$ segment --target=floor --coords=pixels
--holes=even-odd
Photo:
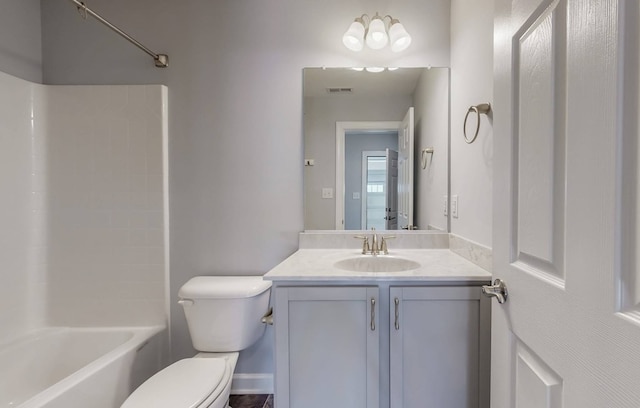
[[[231,408],[273,408],[273,395],[269,394],[258,394],[254,395],[231,395],[230,397],[229,404]]]

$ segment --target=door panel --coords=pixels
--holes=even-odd
[[[278,378],[275,391],[276,405],[281,408],[317,408],[347,406],[357,408],[379,408],[378,384],[379,380],[379,348],[378,287],[303,287],[287,288],[276,288],[275,298],[276,374]]]
[[[413,164],[414,156],[414,108],[410,107],[401,123],[398,133],[398,213],[397,229],[407,229],[408,225],[413,225],[413,220],[414,216],[413,211],[413,190],[414,168]]]
[[[553,372],[550,368],[521,343],[516,345],[516,360],[515,377],[516,399],[515,407],[520,408],[558,408],[562,407],[562,381],[557,374]]]
[[[620,311],[627,317],[640,321],[640,266],[638,258],[640,251],[640,212],[640,201],[638,183],[640,179],[640,168],[638,162],[640,155],[640,144],[639,140],[640,122],[639,84],[640,80],[640,29],[639,25],[640,17],[640,7],[637,2],[628,2],[624,13],[626,32],[624,75],[623,80],[627,91],[623,96],[623,133],[622,162],[624,171],[621,180],[621,194],[622,205],[621,209],[622,227],[622,244],[621,271],[618,291],[620,298],[618,303]]]
[[[386,168],[385,203],[385,230],[396,230],[398,226],[398,189],[399,181],[398,156],[398,152],[386,148]]]
[[[452,407],[463,408],[488,408],[489,362],[489,333],[488,329],[490,308],[489,300],[481,296],[479,287],[391,287],[390,292],[390,408]]]
[[[517,217],[514,222],[517,227],[517,261],[531,273],[563,277],[563,266],[565,165],[564,96],[563,86],[565,73],[563,52],[565,39],[564,32],[566,25],[565,1],[558,1],[543,12],[531,25],[525,24],[513,39],[517,49],[513,69],[517,79],[517,130],[514,136],[517,148],[515,188],[517,192],[517,207],[513,214]]]
[[[624,295],[624,287],[635,287],[636,226],[637,190],[637,102],[633,113],[626,101],[638,101],[638,22],[637,2],[606,0],[496,0],[494,111],[494,276],[507,282],[509,300],[501,305],[494,303],[492,310],[492,408],[566,407],[573,408],[636,408],[640,406],[640,321],[635,313],[635,295]]]

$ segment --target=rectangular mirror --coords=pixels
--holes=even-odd
[[[449,231],[449,218],[445,213],[449,174],[449,68],[409,68],[387,69],[377,72],[351,68],[304,68],[303,124],[304,130],[304,178],[305,230],[360,230],[374,227],[378,230],[416,229],[443,232]]]

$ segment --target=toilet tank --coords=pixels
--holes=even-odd
[[[231,352],[243,350],[256,342],[264,334],[265,326],[260,319],[268,312],[271,282],[263,280],[261,276],[199,276],[191,279],[181,287],[178,294],[185,313],[194,349],[204,352]]]

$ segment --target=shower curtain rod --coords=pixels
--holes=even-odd
[[[89,14],[100,22],[114,31],[139,48],[149,55],[154,59],[156,67],[163,68],[168,67],[168,55],[164,54],[156,54],[122,30],[105,19],[87,7],[85,3],[78,0],[69,0],[76,5],[79,12],[84,13],[83,17],[86,19],[87,14]]]

